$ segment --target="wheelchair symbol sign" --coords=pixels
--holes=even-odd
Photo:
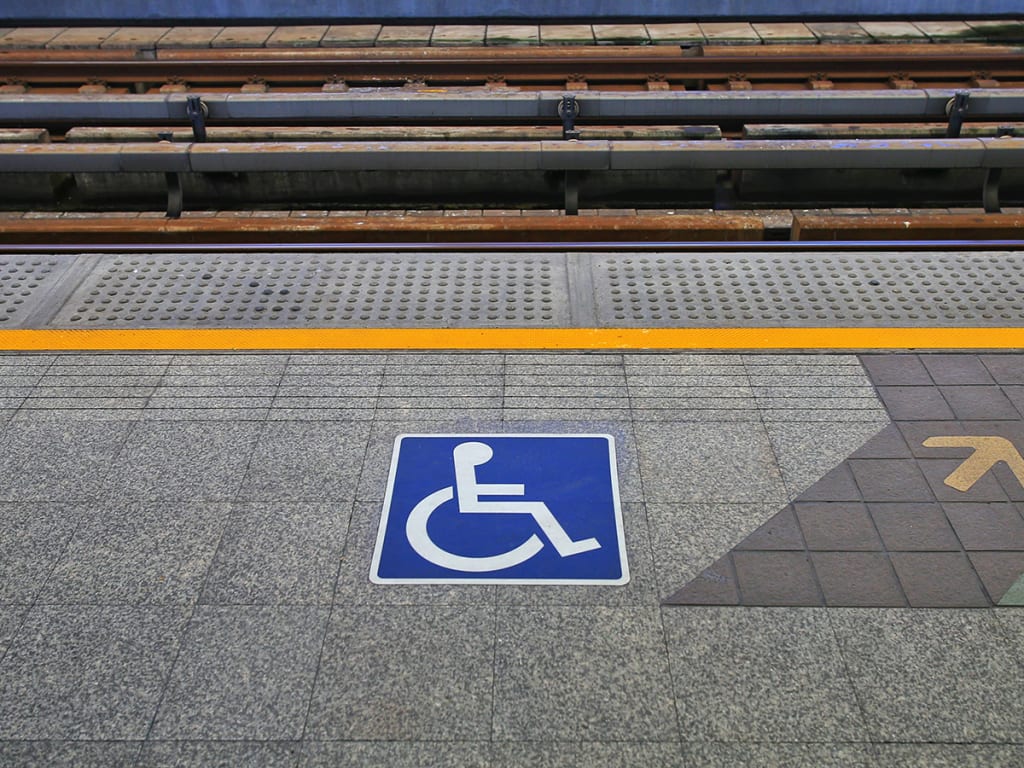
[[[375,583],[580,584],[625,584],[629,579],[616,474],[614,440],[610,435],[402,435],[396,439],[382,515],[369,578]]]

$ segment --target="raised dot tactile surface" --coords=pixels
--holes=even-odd
[[[934,326],[1003,326],[1018,323],[1024,312],[1024,281],[1015,257],[1007,252],[980,253],[902,254],[710,254],[637,255],[628,259],[618,255],[602,257],[593,264],[599,323],[605,326],[679,326],[702,325],[817,326],[830,323],[851,326],[923,325]]]
[[[70,260],[64,261],[54,256],[25,256],[0,257],[0,326],[12,327],[22,322],[70,265]]]
[[[563,258],[526,255],[343,255],[260,254],[254,255],[167,255],[105,256],[50,323],[60,327],[216,327],[375,326],[379,327],[436,326],[494,327],[564,324],[568,323],[567,280]]]

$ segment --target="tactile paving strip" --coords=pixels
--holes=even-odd
[[[618,254],[594,261],[594,282],[600,326],[779,326],[808,327],[824,325],[862,326],[1017,326],[1024,317],[1024,276],[1021,271],[1020,254],[989,252],[982,253],[764,254],[639,254],[627,259]]]
[[[36,309],[40,299],[48,293],[73,262],[71,258],[61,259],[49,256],[25,256],[0,257],[0,326],[13,327],[23,322],[30,313]]]
[[[173,255],[104,256],[49,324],[60,327],[451,327],[479,327],[567,325],[569,321],[565,256],[521,254],[453,255],[382,254],[356,255],[261,254],[232,256],[199,254]]]

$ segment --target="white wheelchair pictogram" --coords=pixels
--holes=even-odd
[[[531,534],[523,543],[506,552],[488,556],[468,556],[455,554],[438,546],[429,535],[428,524],[432,514],[444,504],[452,500],[457,492],[457,506],[459,514],[527,514],[532,516],[545,536],[562,558],[601,548],[596,538],[573,540],[558,522],[546,504],[540,501],[520,501],[516,500],[482,501],[480,497],[511,496],[526,496],[524,484],[484,484],[477,481],[476,468],[488,462],[493,456],[492,447],[480,442],[465,442],[454,447],[453,452],[456,485],[442,488],[428,495],[416,504],[406,521],[406,536],[414,551],[424,559],[438,566],[453,570],[478,573],[495,571],[516,566],[537,555],[545,545],[536,533]]]

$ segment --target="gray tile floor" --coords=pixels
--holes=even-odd
[[[720,557],[887,424],[887,417],[854,356],[639,354],[324,354],[280,355],[0,355],[0,759],[2,765],[163,766],[449,766],[1020,765],[1024,759],[1024,619],[1014,610],[964,610],[669,607],[660,600]],[[615,435],[632,580],[626,587],[371,585],[368,576],[394,436],[412,432],[605,432]]]

